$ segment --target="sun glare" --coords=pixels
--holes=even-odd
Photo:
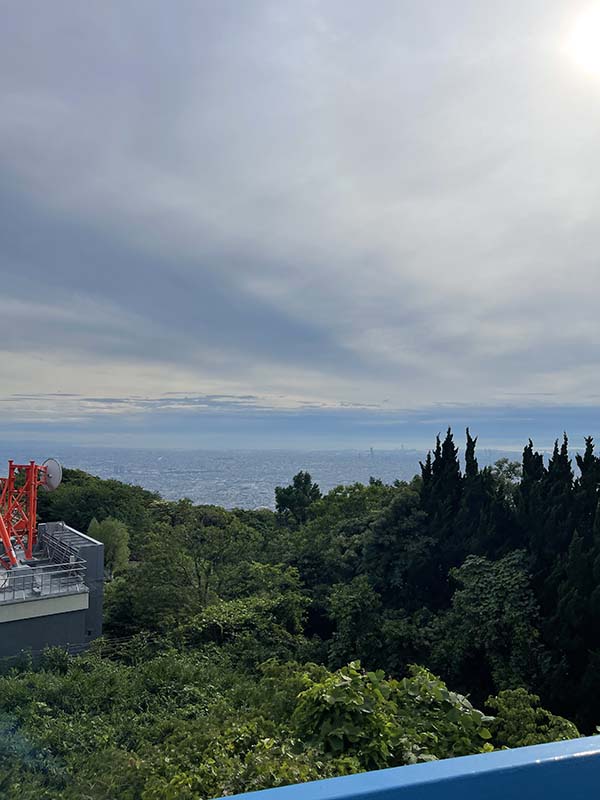
[[[600,77],[600,4],[595,4],[583,11],[575,21],[567,40],[566,50],[577,65],[587,72]]]

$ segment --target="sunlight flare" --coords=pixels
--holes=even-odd
[[[600,4],[596,3],[582,11],[575,21],[568,36],[565,50],[575,63],[582,69],[589,74],[600,77]]]

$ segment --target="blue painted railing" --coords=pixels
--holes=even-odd
[[[235,796],[246,800],[593,800],[600,799],[600,736],[451,759],[383,770],[254,792]]]

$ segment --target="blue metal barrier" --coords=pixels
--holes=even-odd
[[[401,767],[254,792],[235,796],[247,800],[600,800],[600,736],[567,741]]]

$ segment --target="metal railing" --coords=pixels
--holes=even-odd
[[[38,561],[6,571],[0,569],[0,604],[51,596],[88,591],[85,583],[86,563],[69,544],[60,541],[60,536],[54,535],[46,538],[42,552],[37,553]]]
[[[227,800],[467,800],[590,800],[597,796],[600,783],[600,737],[585,738],[412,765],[253,792],[242,795],[230,795]]]
[[[84,581],[85,573],[85,563],[50,564],[7,571],[0,574],[0,603],[12,602],[40,597],[85,591],[87,588]]]
[[[44,543],[44,551],[47,558],[54,563],[72,563],[73,558],[78,559],[77,551],[71,546],[65,542],[61,541],[60,537],[55,534],[46,536]]]

